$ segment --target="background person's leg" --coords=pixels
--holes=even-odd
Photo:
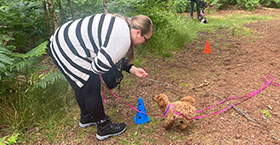
[[[190,15],[192,19],[193,17],[194,4],[195,3],[194,0],[191,0],[191,6]]]
[[[200,14],[200,0],[196,0],[196,8],[197,14],[197,18],[199,18]]]

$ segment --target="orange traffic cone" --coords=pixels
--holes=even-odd
[[[207,40],[205,48],[204,53],[211,53],[210,44],[209,46],[209,41]]]

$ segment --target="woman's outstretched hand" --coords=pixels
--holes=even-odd
[[[136,67],[133,65],[129,71],[131,72],[129,73],[131,73],[137,76],[137,77],[144,78],[149,74],[147,73],[146,72],[144,69]]]

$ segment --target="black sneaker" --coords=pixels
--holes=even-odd
[[[99,140],[103,140],[112,136],[116,136],[122,134],[126,129],[126,125],[124,123],[114,124],[109,120],[107,124],[104,126],[102,126],[98,125],[98,130],[96,136],[97,139]]]
[[[89,114],[84,116],[81,115],[81,118],[79,124],[80,127],[84,128],[94,125],[96,126],[97,125],[97,121]]]

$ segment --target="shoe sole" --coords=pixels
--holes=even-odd
[[[97,124],[95,123],[89,123],[83,124],[80,122],[79,121],[79,126],[82,128],[86,128],[90,126],[94,126],[92,125],[97,126]]]
[[[108,138],[112,136],[117,136],[121,134],[126,131],[126,126],[122,131],[114,134],[104,135],[106,136],[101,136],[97,134],[96,133],[96,138],[101,141]]]

